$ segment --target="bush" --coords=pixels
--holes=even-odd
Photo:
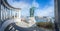
[[[41,27],[51,29],[53,28],[53,23],[47,22],[40,22],[36,23],[38,27]]]

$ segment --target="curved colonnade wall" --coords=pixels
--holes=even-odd
[[[2,24],[5,21],[9,19],[13,18],[17,16],[16,13],[18,13],[18,12],[16,12],[18,10],[20,11],[20,8],[15,8],[15,7],[13,7],[12,6],[8,4],[7,0],[1,0],[1,21],[0,21],[0,24]],[[1,25],[0,26],[1,26]]]

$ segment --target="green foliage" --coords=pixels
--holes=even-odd
[[[40,22],[36,23],[38,27],[46,28],[49,29],[53,29],[53,23],[49,22]]]

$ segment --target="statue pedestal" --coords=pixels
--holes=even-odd
[[[33,27],[33,26],[36,22],[34,17],[30,17],[29,20],[27,18],[28,22],[27,20],[28,23],[27,24],[25,20],[20,22],[18,22],[15,24],[21,27],[26,28]]]
[[[30,17],[29,20],[30,18],[29,23],[31,25],[32,25],[36,23],[36,22],[34,17]]]

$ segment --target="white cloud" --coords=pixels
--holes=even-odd
[[[20,2],[16,2],[10,3],[13,7],[20,8],[21,8],[21,15],[25,16],[29,16],[29,9],[31,6],[32,5],[25,2],[21,1]]]
[[[20,8],[21,8],[21,12],[22,10],[21,14],[25,16],[29,16],[29,9],[32,5],[36,7],[39,8],[40,5],[38,5],[40,4],[35,1],[34,0],[31,6],[31,4],[21,1],[19,2],[11,2],[10,4],[15,7]],[[51,3],[51,6],[47,6],[47,5],[43,8],[45,9],[36,9],[35,11],[35,15],[40,16],[54,16],[54,7],[53,2],[49,2]],[[8,1],[10,2],[12,0]]]
[[[12,5],[12,6],[17,8],[21,8],[21,14],[24,16],[29,16],[29,10],[32,6],[37,7],[39,7],[39,4],[37,2],[33,1],[32,4],[27,3],[23,1],[17,2],[12,2],[12,0],[9,0],[10,5]],[[10,2],[11,2],[11,3],[10,4]]]
[[[39,2],[38,4],[35,0],[34,2],[33,0],[32,5],[37,8],[39,7]]]
[[[35,12],[35,16],[47,16],[54,17],[54,0],[51,0],[50,5],[51,6],[47,5],[42,9],[36,9]]]
[[[48,16],[53,17],[54,15],[54,7],[52,6],[48,6],[43,9],[39,9],[35,11],[38,13],[35,13],[39,16]]]

